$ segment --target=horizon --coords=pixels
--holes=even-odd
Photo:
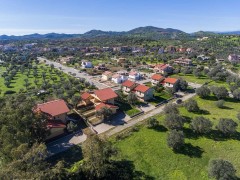
[[[240,2],[236,0],[230,0],[227,2],[223,0],[213,0],[210,2],[206,0],[197,1],[185,0],[180,1],[176,0],[169,2],[153,0],[149,2],[143,0],[139,0],[138,3],[132,2],[125,0],[113,2],[109,0],[90,0],[86,2],[77,0],[63,1],[51,0],[53,1],[43,0],[40,2],[36,0],[25,0],[21,1],[15,0],[0,0],[1,4],[0,11],[0,35],[13,35],[17,36],[21,35],[57,33],[66,34],[82,34],[91,30],[114,31],[128,31],[139,27],[152,26],[162,28],[169,28],[178,29],[185,32],[190,33],[201,31],[219,32],[240,31],[240,26],[236,23],[240,18],[240,14],[238,10]]]

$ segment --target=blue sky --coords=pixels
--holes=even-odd
[[[240,30],[240,0],[155,0],[0,0],[0,34],[15,35],[38,33],[42,34],[51,32],[64,33],[83,33],[90,30],[95,29],[110,31],[126,31],[137,27],[150,25],[165,28],[174,28],[182,30],[186,32],[193,32],[201,30],[210,31],[223,31]]]

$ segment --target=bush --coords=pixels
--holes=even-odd
[[[240,89],[237,89],[233,91],[233,95],[234,99],[239,100],[240,100]]]
[[[77,124],[76,124],[71,121],[67,124],[67,128],[68,132],[75,132],[78,128]]]
[[[240,113],[238,113],[237,116],[238,120],[240,120]]]
[[[164,109],[163,109],[166,114],[174,113],[175,114],[179,114],[179,111],[176,105],[176,104],[171,103],[166,105],[165,105]]]
[[[223,87],[219,87],[213,86],[211,89],[212,93],[219,99],[223,99],[227,97],[228,97],[228,91],[225,87],[221,86]]]
[[[198,105],[196,101],[196,100],[191,99],[187,101],[187,103],[186,101],[184,105],[186,109],[190,112],[198,112],[200,110]]]
[[[231,119],[227,118],[221,118],[219,121],[218,125],[215,127],[224,134],[227,135],[231,135],[235,133],[236,131],[236,129],[238,125],[236,122]]]
[[[223,108],[225,103],[225,101],[223,100],[217,100],[219,101],[215,102],[215,105],[219,108]]]
[[[165,126],[169,129],[175,129],[179,130],[183,128],[184,122],[184,121],[183,117],[177,114],[171,113],[172,114],[167,114],[165,118],[165,123],[164,121]]]
[[[154,128],[158,126],[159,125],[159,121],[158,123],[157,119],[151,117],[151,118],[148,119],[147,123],[147,127],[150,128]]]
[[[196,89],[196,93],[199,97],[204,98],[208,97],[209,96],[211,92],[209,88],[206,86],[201,86],[200,88]]]
[[[204,116],[198,116],[200,117],[196,117],[195,120],[194,118],[190,125],[191,129],[193,129],[193,131],[201,134],[208,133],[211,129],[213,125],[211,121],[209,119],[202,117]]]
[[[167,142],[168,146],[174,150],[177,150],[181,148],[184,144],[184,135],[182,131],[173,130],[171,131],[170,132],[167,137]]]
[[[216,159],[214,160],[210,160],[209,162],[208,169],[208,173],[211,178],[214,178],[218,180],[236,179],[236,170],[232,164],[228,161],[220,159]]]

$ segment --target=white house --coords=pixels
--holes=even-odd
[[[141,76],[141,74],[139,72],[133,71],[129,73],[129,78],[135,80],[140,80]]]
[[[91,62],[83,60],[81,64],[82,68],[93,68],[93,66]]]
[[[124,82],[128,79],[125,75],[118,74],[114,74],[112,77],[112,81],[115,83],[120,84]]]

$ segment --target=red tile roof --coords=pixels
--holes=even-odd
[[[154,80],[158,80],[158,81],[162,79],[163,81],[164,77],[159,74],[154,74],[151,78]]]
[[[106,71],[102,74],[105,75],[109,75],[113,73],[110,71]]]
[[[159,69],[163,70],[168,67],[170,66],[167,64],[159,64],[155,66],[154,69]]]
[[[131,86],[135,85],[135,82],[128,80],[124,82],[123,81],[122,86],[129,87],[133,87]]]
[[[149,87],[141,84],[139,85],[133,90],[138,91],[139,91],[143,93],[144,93],[151,88],[149,88]]]
[[[86,92],[84,92],[81,96],[82,99],[85,100],[87,99],[92,95]]]
[[[178,80],[179,79],[173,78],[165,78],[164,82],[166,83],[175,84]]]
[[[137,72],[133,71],[128,74],[132,76],[133,76],[137,75]]]
[[[64,128],[67,126],[65,124],[59,121],[51,120],[49,122],[48,120],[47,127],[50,128]]]
[[[118,74],[115,74],[111,77],[113,78],[117,78],[121,76]]]
[[[101,103],[95,106],[95,110],[97,110],[97,111],[104,107],[111,108],[117,108],[119,107],[109,104]]]
[[[97,97],[102,101],[104,101],[118,97],[118,95],[110,88],[104,88],[106,89],[95,90],[94,92]]]
[[[49,115],[54,116],[60,115],[66,113],[68,113],[70,111],[66,104],[64,100],[58,99],[60,100],[56,100],[37,105],[35,110],[38,111],[49,114]]]

